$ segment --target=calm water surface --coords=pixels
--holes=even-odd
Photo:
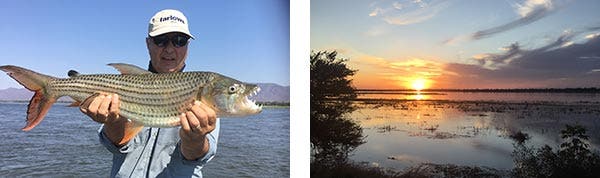
[[[97,131],[100,125],[80,113],[78,109],[68,107],[64,104],[55,104],[40,125],[27,133],[20,130],[25,124],[24,120],[27,108],[27,103],[0,103],[0,154],[0,175],[9,177],[22,176],[30,177],[43,176],[96,177],[107,177],[110,171],[112,155],[98,142]],[[208,177],[289,177],[289,108],[279,109],[267,108],[260,114],[246,118],[226,119],[221,119],[221,130],[217,154],[213,160],[203,168],[203,174]]]
[[[401,101],[390,101],[376,100],[356,102],[357,110],[348,115],[363,127],[366,143],[358,147],[351,156],[352,160],[373,166],[399,170],[421,163],[453,164],[471,166],[484,166],[505,170],[513,168],[513,160],[511,155],[515,141],[509,137],[518,132],[526,133],[532,138],[526,143],[537,147],[547,144],[556,149],[562,141],[559,136],[560,130],[564,128],[565,124],[581,124],[588,129],[587,134],[591,136],[592,148],[599,148],[600,138],[600,95],[590,94],[507,93],[457,93],[449,95],[430,95],[429,100],[419,100],[403,97],[412,97],[416,95],[396,95],[384,94],[385,99],[409,99]],[[362,95],[358,98],[370,98],[374,95]],[[450,98],[460,95],[460,99]],[[442,99],[438,96],[450,97]]]
[[[402,92],[388,91],[390,92],[382,91],[373,92],[359,95],[358,98],[375,99],[390,99],[413,100],[440,100],[463,101],[504,101],[508,102],[541,101],[570,102],[586,101],[593,102],[600,102],[600,93],[548,93],[504,92],[422,92],[410,91]]]

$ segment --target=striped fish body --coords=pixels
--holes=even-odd
[[[149,127],[173,127],[179,124],[179,115],[189,109],[190,105],[196,100],[202,100],[201,93],[203,88],[207,86],[219,74],[208,72],[183,72],[179,73],[155,74],[127,75],[104,74],[92,75],[78,75],[70,78],[51,80],[47,86],[46,95],[58,98],[62,96],[69,96],[78,101],[82,101],[96,93],[115,94],[119,95],[121,104],[120,109],[120,115]]]
[[[62,96],[68,96],[79,102],[98,94],[118,94],[121,102],[119,115],[129,119],[139,126],[160,127],[174,127],[180,124],[179,114],[189,110],[195,100],[199,100],[214,110],[218,117],[240,117],[260,113],[262,108],[247,98],[256,94],[260,89],[256,85],[244,83],[234,79],[212,72],[188,72],[155,74],[132,65],[126,64],[108,64],[120,70],[123,75],[111,74],[80,75],[74,71],[69,71],[70,78],[58,78],[41,74],[18,66],[0,66],[0,70],[2,70],[26,88],[35,92],[28,106],[27,117],[27,124],[22,130],[29,131],[41,122],[53,103]]]

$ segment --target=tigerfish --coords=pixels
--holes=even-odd
[[[29,102],[26,120],[27,124],[22,130],[29,131],[42,121],[53,103],[62,96],[68,96],[75,100],[76,105],[92,95],[107,94],[118,94],[121,102],[119,116],[125,117],[139,126],[158,127],[175,127],[180,125],[179,115],[190,109],[195,100],[200,101],[212,108],[219,117],[240,117],[260,113],[263,108],[247,98],[256,94],[261,90],[257,85],[241,82],[235,79],[213,72],[203,72],[153,73],[133,65],[120,63],[112,63],[107,64],[119,70],[122,74],[98,74],[84,75],[72,70],[68,72],[69,78],[58,78],[38,73],[21,67],[9,65],[0,66],[0,70],[4,71],[27,89],[35,93]]]

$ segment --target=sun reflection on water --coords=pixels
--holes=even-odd
[[[424,100],[428,98],[428,96],[424,94],[423,94],[419,91],[418,91],[413,95],[409,95],[409,98],[407,99],[412,100]]]

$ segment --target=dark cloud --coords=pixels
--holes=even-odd
[[[465,41],[478,40],[490,37],[497,34],[511,30],[515,28],[527,25],[539,20],[545,17],[559,9],[567,4],[560,0],[545,0],[540,2],[534,1],[526,1],[522,4],[518,4],[516,5],[520,18],[514,20],[507,23],[486,29],[477,31],[473,33],[465,35],[456,36],[443,41],[441,43],[447,45]]]
[[[448,64],[444,70],[460,74],[459,76],[447,76],[449,81],[458,81],[463,82],[466,88],[478,88],[487,87],[508,88],[547,87],[600,87],[600,36],[596,36],[581,44],[572,44],[564,47],[576,34],[563,34],[554,41],[544,46],[530,50],[524,50],[516,43],[512,44],[508,46],[506,52],[499,54],[490,54],[476,60],[480,61],[480,65],[458,64]],[[490,68],[490,66],[495,66],[495,68]]]
[[[495,68],[510,62],[511,59],[520,55],[521,53],[522,52],[518,43],[514,43],[509,46],[505,47],[506,51],[506,53],[502,54],[486,54],[484,58],[477,59],[480,65],[487,66],[485,67]]]
[[[594,27],[590,27],[586,29],[590,31],[595,31],[600,30],[600,26],[596,26]]]
[[[531,23],[543,18],[552,12],[552,10],[551,9],[547,7],[539,6],[532,11],[526,15],[518,19],[505,24],[494,27],[487,29],[478,31],[472,34],[471,35],[471,39],[476,40],[477,40],[489,37],[498,33],[504,32],[512,29],[518,27],[530,24]]]

